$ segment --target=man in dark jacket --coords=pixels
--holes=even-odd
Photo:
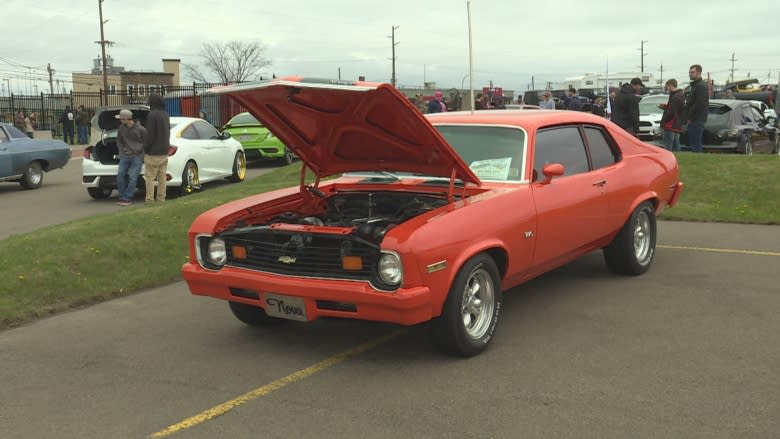
[[[170,144],[170,126],[169,115],[165,110],[165,106],[162,97],[158,94],[151,94],[147,100],[151,110],[146,119],[146,136],[144,144],[144,164],[145,170],[144,175],[146,187],[146,203],[150,203],[155,201],[162,202],[166,200],[166,178],[168,158],[168,151]],[[157,192],[155,198],[155,178],[157,182]]]
[[[630,82],[623,84],[619,90],[615,99],[611,120],[625,130],[635,136],[639,135],[639,93],[644,84],[640,78],[633,78]]]
[[[709,95],[706,85],[701,77],[702,69],[701,65],[696,64],[691,66],[689,70],[690,86],[690,93],[686,101],[685,108],[686,120],[688,125],[687,130],[688,143],[691,147],[692,152],[702,152],[702,140],[704,128],[708,113]]]
[[[684,102],[683,90],[677,88],[677,83],[676,79],[670,79],[665,83],[665,87],[669,95],[668,103],[659,105],[664,111],[660,123],[663,130],[663,140],[664,146],[667,150],[676,151],[680,151],[680,146],[679,139],[685,119]]]
[[[582,110],[582,102],[580,101],[576,88],[570,87],[567,92],[567,95],[565,99],[564,106],[567,110],[580,111]]]
[[[74,144],[74,124],[76,117],[75,113],[72,111],[70,106],[66,106],[64,111],[59,120],[63,127],[63,139],[65,143]]]

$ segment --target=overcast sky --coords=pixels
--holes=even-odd
[[[469,63],[466,0],[396,0],[384,2],[369,0],[288,0],[284,1],[232,0],[180,0],[132,1],[104,0],[105,39],[117,43],[108,50],[117,65],[136,71],[162,71],[161,58],[179,58],[185,63],[200,64],[198,54],[204,41],[256,40],[263,44],[271,64],[266,74],[286,75],[290,74],[335,78],[356,79],[360,74],[373,81],[391,81],[391,28],[396,28],[396,73],[398,85],[422,85],[423,81],[435,81],[440,88],[468,86]],[[653,0],[640,2],[609,0],[552,0],[528,2],[517,0],[471,0],[475,86],[479,88],[491,81],[507,89],[527,89],[533,79],[537,89],[546,83],[593,72],[621,72],[640,72],[640,44],[645,41],[644,69],[658,78],[663,64],[663,78],[686,79],[688,66],[697,62],[719,82],[727,80],[732,66],[730,59],[735,52],[735,79],[750,77],[777,84],[780,65],[780,0],[711,0],[696,2]],[[10,84],[13,92],[48,89],[47,82],[36,84],[28,78],[48,79],[46,64],[56,69],[55,80],[70,81],[70,73],[91,71],[93,59],[99,55],[100,25],[97,0],[4,0],[4,19],[0,29],[0,91]]]

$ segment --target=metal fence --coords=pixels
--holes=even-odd
[[[58,121],[67,108],[76,109],[82,104],[92,117],[99,108],[105,106],[118,106],[130,104],[147,104],[148,94],[137,94],[125,92],[101,92],[72,92],[68,94],[58,94],[22,95],[14,94],[0,98],[0,121],[13,123],[15,115],[21,110],[27,116],[31,111],[37,114],[38,130],[51,130],[53,136],[62,136],[62,126]],[[190,85],[164,87],[161,91],[169,116],[197,117],[199,111],[203,110],[211,123],[219,129],[234,115],[246,110],[228,96],[204,94],[212,86],[225,84],[194,83]]]

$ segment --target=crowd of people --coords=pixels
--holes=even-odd
[[[709,93],[706,83],[702,78],[702,65],[694,64],[689,68],[690,92],[685,96],[676,79],[668,79],[663,87],[669,96],[668,101],[658,106],[663,110],[661,122],[663,133],[663,146],[670,151],[680,151],[680,135],[685,127],[692,152],[703,152],[702,140],[708,113]],[[639,102],[645,85],[640,78],[634,78],[618,87],[610,87],[608,97],[595,97],[589,109],[592,113],[609,119],[632,135],[639,137]],[[565,97],[560,100],[560,107],[556,107],[550,91],[542,92],[539,106],[543,109],[554,109],[558,108],[576,111],[583,111],[583,99],[577,95],[577,89],[569,88]]]

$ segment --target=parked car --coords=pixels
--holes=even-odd
[[[300,186],[259,194],[219,206],[200,215],[189,228],[190,261],[181,268],[191,293],[226,300],[235,317],[249,325],[270,327],[286,319],[308,321],[323,317],[372,320],[408,325],[430,321],[434,342],[448,352],[469,357],[485,349],[496,331],[503,292],[590,252],[603,249],[607,266],[614,272],[637,276],[649,269],[654,259],[657,236],[656,215],[676,202],[682,190],[677,162],[673,153],[639,141],[608,120],[588,113],[569,111],[510,111],[447,112],[422,116],[401,92],[388,84],[309,81],[295,77],[227,87],[217,92],[230,95],[295,151],[303,164]],[[332,181],[323,178],[342,174]]]
[[[658,104],[666,104],[670,96],[666,94],[657,94],[655,95],[644,95],[639,102],[639,138],[645,140],[652,140],[661,139],[663,135],[663,130],[660,123],[663,115],[663,109],[659,108]]]
[[[246,174],[246,161],[242,145],[227,133],[221,133],[205,120],[186,117],[170,117],[170,146],[168,151],[167,184],[171,192],[181,195],[201,189],[202,184],[222,179],[228,179],[234,182],[244,181]],[[92,119],[93,126],[101,131],[100,141],[84,150],[82,164],[82,182],[90,196],[95,199],[107,199],[117,187],[117,175],[119,160],[116,142],[119,122],[115,117],[122,108],[133,110],[133,114],[143,125],[149,112],[149,107],[144,105],[125,105],[100,108]],[[140,191],[145,191],[145,183],[142,170],[137,184]]]
[[[283,164],[287,165],[292,163],[294,159],[294,154],[275,136],[253,116],[247,112],[243,112],[238,114],[229,120],[223,129],[223,132],[228,132],[243,145],[246,156],[248,160],[279,160]]]
[[[65,167],[71,158],[72,150],[70,146],[60,140],[32,139],[11,124],[5,123],[0,123],[0,182],[17,182],[25,189],[38,189],[42,184],[45,172]]]
[[[726,100],[714,99],[709,101],[708,118],[705,124],[702,144],[705,151],[735,152],[749,155],[756,151],[777,154],[780,150],[780,138],[777,134],[780,130],[767,119],[759,106],[745,100]],[[680,139],[684,149],[688,149],[689,142],[685,128]]]

